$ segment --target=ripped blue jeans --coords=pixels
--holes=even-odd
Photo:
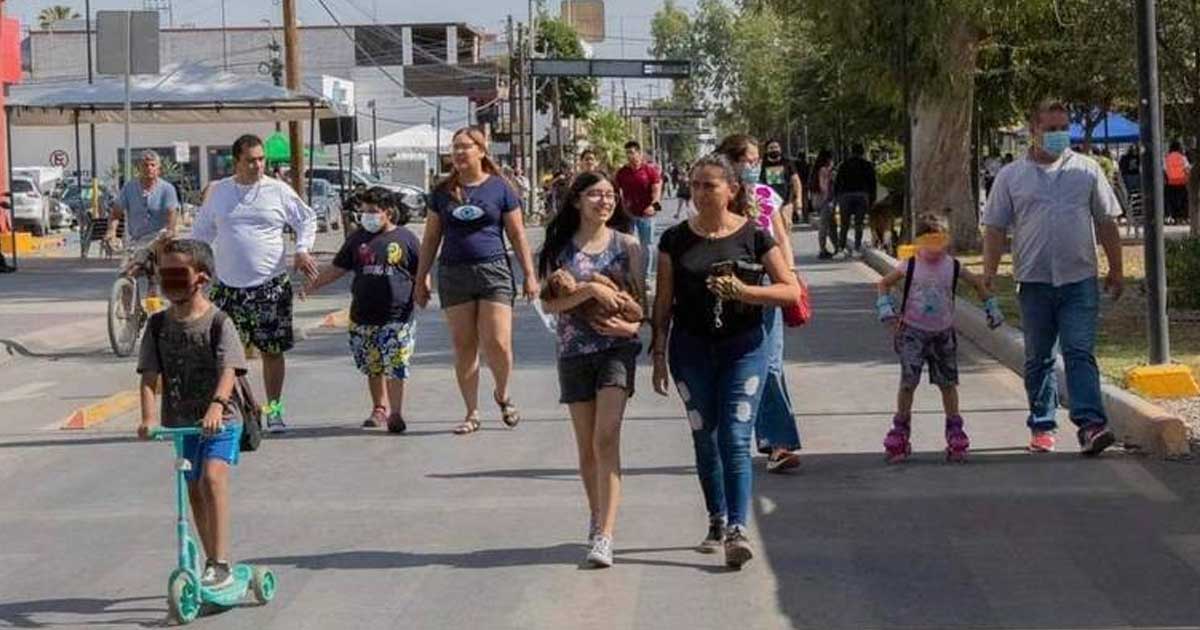
[[[768,369],[768,351],[762,326],[728,339],[698,338],[677,327],[670,333],[669,360],[670,371],[685,405],[694,443],[697,471],[710,518],[724,517],[729,526],[746,525],[752,492],[751,443]]]

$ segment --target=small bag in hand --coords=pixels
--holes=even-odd
[[[801,293],[799,300],[794,304],[783,308],[783,318],[786,326],[791,327],[799,327],[805,325],[811,320],[812,316],[809,287],[802,277],[797,272],[796,277]]]

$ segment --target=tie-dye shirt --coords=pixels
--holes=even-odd
[[[632,277],[629,247],[640,247],[633,237],[613,231],[609,244],[603,251],[595,254],[580,251],[571,240],[558,258],[559,267],[570,272],[577,282],[589,282],[596,274],[603,274],[625,286],[630,293],[635,293],[629,283]],[[575,312],[561,313],[557,319],[558,350],[560,358],[596,353],[627,344],[638,344],[638,337],[622,338],[603,335],[595,331],[583,316]]]

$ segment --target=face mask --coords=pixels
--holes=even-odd
[[[760,170],[760,166],[756,165],[748,165],[742,169],[741,177],[742,181],[747,184],[756,184],[759,182]]]
[[[925,234],[915,239],[914,243],[925,258],[931,260],[939,260],[944,254],[949,245],[949,236],[944,233],[933,232]]]
[[[373,233],[377,233],[383,228],[384,222],[384,218],[382,214],[378,213],[364,213],[360,215],[360,225],[369,232]]]
[[[1055,156],[1059,156],[1070,147],[1070,135],[1068,131],[1058,131],[1054,132],[1046,132],[1042,134],[1042,148],[1045,152]]]
[[[182,303],[191,300],[198,291],[203,283],[203,279],[198,273],[194,281],[190,270],[186,268],[168,268],[159,270],[160,284],[166,297],[173,303]]]

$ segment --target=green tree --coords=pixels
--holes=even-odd
[[[589,113],[587,120],[589,130],[587,137],[601,162],[611,170],[620,163],[624,154],[624,145],[633,134],[625,118],[618,113],[608,109],[596,108]]]
[[[46,8],[39,12],[37,18],[39,25],[42,30],[50,30],[57,22],[66,20],[80,18],[79,14],[68,6],[59,5],[55,5]]]
[[[538,92],[538,110],[543,113],[550,111],[556,97],[556,89],[562,116],[572,116],[585,117],[594,106],[599,86],[594,78],[556,78],[546,84],[545,88]],[[566,22],[543,15],[538,22],[538,32],[536,44],[537,51],[549,58],[568,59],[585,59],[584,50],[576,31]]]

